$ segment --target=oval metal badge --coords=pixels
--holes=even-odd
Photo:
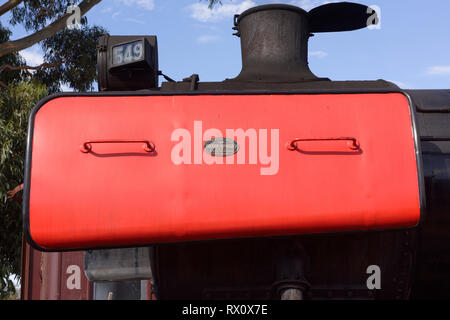
[[[239,151],[239,144],[234,140],[228,138],[218,137],[217,138],[213,138],[205,142],[204,147],[205,152],[213,156],[220,157],[224,157],[232,155]]]

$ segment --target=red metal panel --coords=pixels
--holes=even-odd
[[[415,226],[420,218],[418,177],[409,101],[403,94],[386,94],[267,95],[99,97],[60,97],[47,102],[35,115],[32,152],[29,213],[29,232],[37,244],[48,249],[145,244],[158,242],[366,230]],[[213,136],[226,136],[226,129],[245,129],[249,135],[245,140],[235,139],[240,148],[236,155],[225,157],[214,157],[203,151],[204,143]],[[156,151],[143,150],[148,141],[155,145]],[[135,143],[119,143],[124,140],[140,140]]]
[[[23,253],[25,254],[22,264],[23,273],[22,274],[22,300],[91,300],[91,284],[84,275],[83,264],[83,252],[47,253],[41,252],[32,248],[25,243]]]
[[[43,253],[41,259],[42,285],[41,283],[40,298],[42,300],[61,300],[61,290],[60,292],[62,274],[61,269],[61,253]]]
[[[22,265],[21,288],[21,300],[40,300],[40,290],[42,281],[41,262],[41,252],[34,249],[29,245],[25,242],[23,242],[22,249]]]
[[[84,272],[83,265],[83,252],[79,252],[74,254],[62,253],[61,266],[61,299],[66,300],[90,300],[90,283],[86,277]]]

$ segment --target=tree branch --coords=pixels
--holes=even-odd
[[[21,66],[13,66],[9,64],[5,64],[1,66],[0,67],[0,73],[4,71],[6,69],[14,71],[19,70],[37,70],[41,68],[49,68],[59,66],[62,64],[62,61],[58,61],[60,62],[52,63],[48,63],[46,62],[41,64],[37,66],[29,66],[25,65]]]
[[[8,196],[8,199],[13,199],[18,202],[22,202],[22,198],[17,196],[18,193],[23,190],[24,186],[24,184],[21,184],[12,190],[7,192]]]
[[[9,11],[24,1],[22,0],[9,0],[9,1],[0,6],[0,16]]]
[[[29,47],[56,34],[58,32],[62,30],[66,27],[67,20],[71,14],[66,13],[55,21],[46,27],[38,31],[33,34],[17,40],[5,42],[0,44],[0,57],[11,53],[20,51]],[[103,0],[83,0],[79,7],[81,12],[81,16],[85,15],[90,9],[102,1]]]
[[[0,67],[0,74],[6,69],[14,71],[19,70],[37,70],[41,68],[50,68],[58,66],[62,64],[64,62],[60,61],[59,62],[53,63],[42,63],[41,65],[35,66],[29,66],[25,65],[21,66],[13,66],[9,64],[5,64],[1,66]],[[0,87],[4,89],[8,89],[8,86],[2,81],[0,81]]]

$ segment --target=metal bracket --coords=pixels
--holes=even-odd
[[[187,78],[185,78],[184,77],[183,82],[191,82],[190,91],[194,91],[198,89],[198,83],[200,79],[198,74],[194,74]]]

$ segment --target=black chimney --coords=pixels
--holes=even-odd
[[[289,5],[263,5],[246,10],[240,15],[235,17],[235,27],[236,33],[241,39],[242,61],[242,70],[238,77],[232,80],[239,81],[284,82],[297,82],[321,80],[312,73],[308,66],[308,40],[310,36],[308,17],[308,13],[301,8]]]
[[[281,4],[264,5],[251,8],[234,17],[234,26],[235,34],[241,38],[242,63],[242,70],[238,76],[230,81],[253,82],[300,82],[326,80],[330,79],[316,77],[310,70],[308,64],[308,41],[312,33],[350,31],[367,27],[370,22],[377,19],[368,19],[375,14],[371,8],[357,3],[340,2],[322,5],[307,12],[299,7]]]

